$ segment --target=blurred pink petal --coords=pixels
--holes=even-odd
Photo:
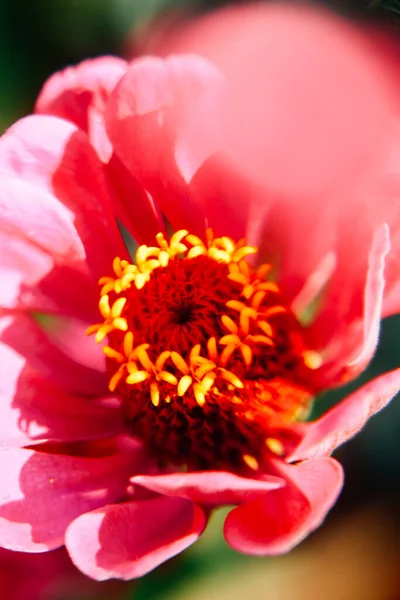
[[[169,52],[177,51],[196,52],[209,58],[226,73],[233,88],[233,136],[238,143],[234,145],[238,165],[267,184],[272,191],[301,197],[325,190],[332,185],[344,185],[344,177],[357,177],[375,159],[391,134],[390,102],[394,102],[392,85],[385,70],[357,28],[325,9],[309,5],[251,4],[223,9],[194,22],[181,32],[174,47],[174,39],[166,40]]]
[[[62,598],[75,598],[87,597],[106,600],[119,597],[124,591],[118,581],[100,585],[87,578],[74,567],[65,549],[60,549],[42,554],[30,554],[0,549],[0,596],[9,600],[58,600]]]

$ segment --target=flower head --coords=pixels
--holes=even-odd
[[[312,186],[313,160],[303,160],[301,174],[293,168],[299,192],[278,177],[287,156],[293,161],[299,140],[309,152],[306,137],[291,139],[289,157],[277,136],[273,172],[259,167],[272,156],[263,135],[279,109],[281,126],[286,120],[297,72],[288,68],[279,93],[275,90],[266,114],[249,100],[266,93],[252,77],[252,57],[238,56],[238,72],[221,71],[206,59],[191,55],[178,55],[164,59],[145,57],[128,64],[107,57],[52,76],[37,101],[37,113],[15,124],[0,140],[0,237],[6,251],[0,261],[6,284],[1,290],[1,392],[4,398],[0,428],[3,481],[0,508],[0,543],[8,549],[42,552],[65,544],[76,566],[95,579],[138,577],[187,547],[201,535],[212,508],[234,504],[223,529],[228,544],[241,551],[259,555],[285,552],[319,525],[342,488],[342,467],[329,455],[398,391],[400,375],[396,370],[368,384],[314,423],[305,421],[317,393],[355,377],[368,364],[377,344],[380,318],[399,309],[395,272],[397,218],[388,171],[397,140],[389,94],[382,68],[381,90],[359,98],[358,111],[379,109],[382,136],[368,143],[367,120],[360,120],[336,137],[330,152],[324,145],[324,156],[335,160],[338,140],[351,140],[354,163],[351,172],[340,158],[318,175],[318,185]],[[353,92],[351,76],[371,59],[371,78],[364,68],[363,91],[375,88],[377,63],[349,25],[317,12],[318,27],[331,27],[355,53],[347,57],[344,84]],[[263,30],[273,23],[276,49],[271,65],[260,49],[263,65],[273,70],[287,40],[277,26],[303,29],[305,13],[300,10],[296,26],[286,8],[272,7],[262,16]],[[302,71],[307,84],[300,106],[310,116],[316,106],[333,106],[310,71]],[[343,81],[329,40],[321,34],[319,52],[338,89]],[[247,102],[259,120],[260,132],[239,119]],[[324,137],[323,118],[309,140],[315,154]],[[235,94],[230,104],[228,90],[237,89],[246,71],[247,94]],[[298,56],[309,51],[308,37],[299,34]],[[366,211],[356,220],[360,193],[364,194]],[[377,112],[371,113],[374,133]],[[379,145],[379,160],[371,162]]]

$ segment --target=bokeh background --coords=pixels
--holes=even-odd
[[[0,598],[10,600],[183,600],[251,600],[400,600],[400,398],[396,398],[386,410],[372,419],[363,432],[337,452],[337,457],[346,468],[346,484],[339,501],[321,528],[300,546],[286,556],[275,558],[251,558],[238,555],[225,546],[221,534],[222,512],[216,513],[207,532],[196,546],[137,582],[125,583],[118,582],[96,583],[78,574],[61,550],[44,563],[40,557],[11,561],[8,553],[0,555]],[[0,128],[1,132],[16,119],[31,111],[37,94],[46,78],[56,70],[86,58],[106,54],[115,54],[130,58],[150,48],[154,34],[183,16],[193,16],[230,2],[218,0],[0,0]],[[318,399],[315,405],[315,416],[337,401],[346,393],[372,377],[400,365],[400,317],[394,317],[384,322],[378,351],[368,371],[352,385]],[[382,21],[400,32],[400,0],[334,0],[325,3],[352,19]],[[17,597],[15,582],[24,577],[27,584]]]

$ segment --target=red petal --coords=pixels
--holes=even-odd
[[[142,244],[153,245],[157,233],[161,232],[165,232],[164,224],[158,210],[149,194],[139,181],[124,165],[116,154],[113,154],[109,162],[105,167],[109,182],[114,196],[114,200],[118,217],[138,244]]]
[[[288,552],[321,523],[327,512],[335,501],[343,483],[343,474],[341,466],[332,459],[320,459],[312,461],[307,461],[295,466],[276,463],[276,472],[287,479],[287,486],[268,493],[264,498],[243,504],[229,513],[225,522],[224,533],[227,543],[236,550],[253,555],[274,555]]]

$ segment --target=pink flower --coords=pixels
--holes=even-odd
[[[343,480],[341,467],[329,454],[360,430],[369,417],[384,406],[400,388],[400,371],[389,372],[361,388],[315,422],[304,422],[315,395],[354,377],[366,367],[376,348],[381,317],[398,311],[400,298],[397,282],[398,218],[393,200],[398,189],[394,160],[397,140],[395,100],[385,67],[350,25],[318,11],[271,6],[248,13],[245,33],[259,44],[255,57],[245,42],[239,51],[236,29],[229,29],[236,68],[217,47],[212,53],[226,75],[206,59],[182,54],[164,59],[145,57],[128,64],[112,58],[97,59],[52,76],[37,101],[37,114],[18,121],[0,140],[0,234],[4,250],[1,255],[1,376],[0,463],[3,475],[0,497],[0,543],[7,549],[41,553],[65,544],[77,568],[95,579],[139,577],[189,546],[200,536],[214,507],[237,505],[227,516],[223,532],[229,545],[242,552],[259,555],[285,553],[319,525],[338,496]],[[295,61],[288,51],[288,31],[296,38]],[[272,38],[274,53],[262,44]],[[349,110],[349,97],[358,110]]]

